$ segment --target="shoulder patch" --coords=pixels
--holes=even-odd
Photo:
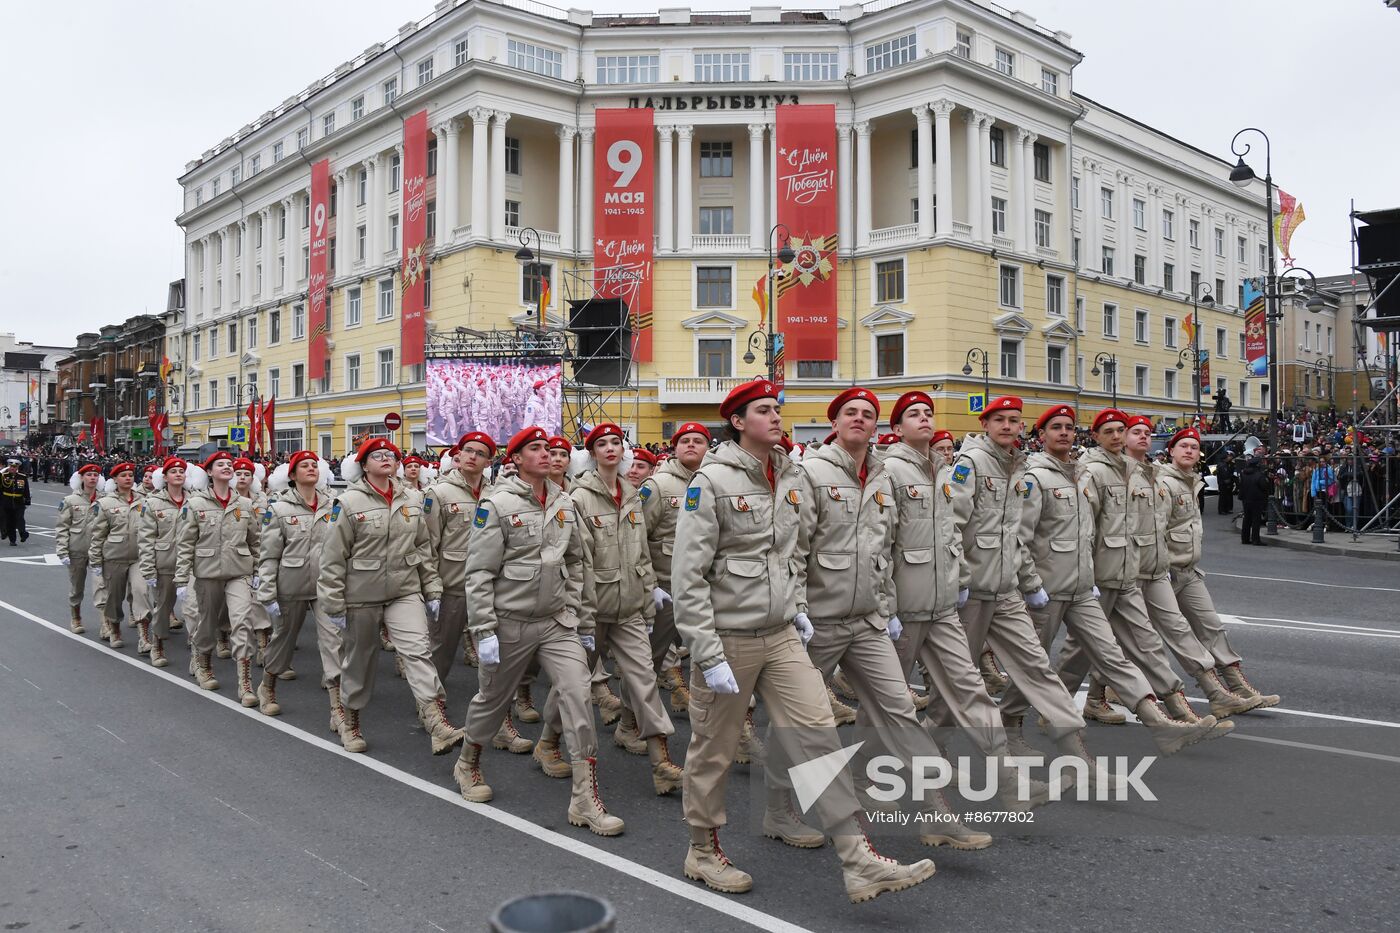
[[[1032,492],[1034,487],[1032,479],[1028,476],[1024,480],[1025,484],[1023,494],[1023,499],[1028,499]]]
[[[91,507],[91,514],[96,515],[100,513],[100,506],[98,502],[94,502]]]
[[[330,513],[329,520],[332,524],[336,522],[342,510],[342,507],[338,499],[333,501],[332,508]]]
[[[265,511],[262,523],[265,526],[271,523],[273,516],[272,508],[269,506]]]
[[[425,515],[430,513],[431,511],[433,501],[431,495],[424,496],[423,511]]]
[[[970,468],[965,464],[960,463],[955,466],[952,471],[952,479],[954,483],[960,484],[965,484],[970,474]]]
[[[485,527],[489,514],[489,510],[483,505],[477,508],[473,521],[473,526],[477,528],[481,528]]]
[[[639,498],[644,502],[648,500],[652,493],[652,487],[649,485],[643,485],[639,491]]]
[[[699,506],[701,491],[700,486],[692,486],[687,489],[685,500],[685,509],[688,511],[697,511]]]

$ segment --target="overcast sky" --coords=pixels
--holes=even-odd
[[[181,205],[177,179],[186,162],[372,43],[389,38],[404,21],[430,13],[432,0],[389,3],[378,0],[244,0],[236,5],[164,0],[73,0],[57,3],[0,3],[0,34],[7,36],[5,63],[7,145],[0,146],[0,178],[5,178],[5,222],[0,227],[0,329],[37,343],[70,345],[77,333],[164,307],[168,282],[183,276],[183,238],[173,219]],[[1212,153],[1227,157],[1233,132],[1251,124],[1270,133],[1275,180],[1304,204],[1308,218],[1294,238],[1294,256],[1320,276],[1349,270],[1349,201],[1363,208],[1400,206],[1400,129],[1388,99],[1400,82],[1400,14],[1373,0],[1010,0],[1048,28],[1068,31],[1085,59],[1073,76],[1076,91]],[[608,0],[598,11],[655,11],[660,2]],[[700,4],[695,9],[741,9],[733,0]],[[1253,165],[1262,174],[1262,152]]]

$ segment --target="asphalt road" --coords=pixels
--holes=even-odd
[[[623,930],[1038,930],[1047,928],[1345,930],[1394,929],[1400,910],[1400,694],[1399,573],[1380,562],[1240,546],[1209,501],[1206,559],[1212,591],[1256,685],[1284,696],[1279,709],[1238,719],[1240,736],[1196,746],[1160,766],[1157,809],[1139,823],[1074,802],[1046,807],[1034,834],[993,828],[997,843],[981,853],[925,849],[908,837],[877,838],[883,852],[905,859],[934,857],[938,875],[913,891],[854,907],[847,903],[830,850],[793,850],[753,832],[745,767],[731,779],[726,851],[757,880],[748,896],[722,897],[680,877],[686,842],[678,799],[653,796],[646,761],[623,753],[602,731],[601,789],[610,809],[628,821],[625,835],[608,841],[566,824],[567,783],[546,778],[524,757],[488,750],[483,764],[497,799],[485,808],[460,801],[450,775],[452,757],[431,758],[407,690],[384,653],[373,703],[362,720],[371,754],[347,756],[328,732],[309,627],[297,657],[298,680],[278,686],[285,715],[271,721],[231,700],[232,661],[215,662],[225,689],[212,695],[193,688],[183,644],[172,643],[170,668],[156,672],[129,647],[115,652],[96,641],[97,619],[88,607],[86,637],[67,633],[64,571],[51,557],[55,509],[67,487],[38,484],[29,517],[35,535],[21,547],[0,550],[0,930],[483,930],[495,905],[530,891],[577,889],[607,897]],[[447,682],[452,717],[459,720],[475,687],[474,671],[458,665]],[[672,751],[681,759],[689,723],[679,719]],[[1090,746],[1126,732],[1096,725]]]

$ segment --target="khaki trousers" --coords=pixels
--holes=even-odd
[[[80,610],[85,593],[86,581],[89,567],[87,557],[70,555],[70,562],[68,567],[69,585],[69,605],[71,610],[76,613]],[[101,609],[101,605],[97,603],[96,608]]]
[[[441,598],[439,612],[436,619],[428,619],[428,628],[432,662],[440,681],[444,683],[455,661],[468,618],[465,596],[444,593]]]
[[[1141,590],[1134,584],[1124,588],[1101,587],[1100,605],[1111,627],[1114,637],[1125,656],[1145,678],[1153,693],[1160,698],[1183,689],[1183,683],[1172,668],[1161,638],[1148,617]],[[1061,651],[1058,670],[1061,679],[1069,693],[1076,692],[1093,665],[1092,658],[1072,630]]]
[[[908,682],[915,660],[919,661],[933,682],[936,694],[943,699],[938,711],[947,719],[939,723],[931,715],[926,722],[927,728],[956,726],[965,730],[983,755],[1006,755],[1006,741],[998,706],[986,691],[985,683],[971,654],[962,624],[955,610],[931,621],[904,622],[902,635],[894,643],[904,681]],[[865,725],[865,705],[862,701],[856,722],[857,727]]]
[[[341,667],[341,692],[343,705],[355,710],[364,710],[371,697],[380,652],[379,627],[383,622],[403,666],[405,677],[416,702],[421,704],[446,696],[431,661],[425,605],[420,594],[414,593],[388,602],[347,608],[347,623],[342,636]]]
[[[1197,568],[1177,573],[1173,587],[1178,606],[1196,636],[1213,658],[1217,668],[1240,663],[1241,657],[1231,646],[1225,629],[1204,581],[1204,576]]]
[[[657,611],[650,636],[651,655],[654,674],[658,676],[668,667],[666,661],[672,649],[681,642],[675,625],[673,605],[668,604]]]
[[[314,600],[290,600],[279,603],[280,612],[263,659],[264,671],[276,675],[291,669],[294,653],[302,626],[308,613],[312,615],[315,627],[322,674],[320,682],[323,687],[328,686],[340,675],[342,639],[340,630],[333,625]]]
[[[842,742],[834,726],[824,679],[813,664],[793,626],[788,623],[756,634],[721,633],[724,655],[740,688],[738,694],[716,694],[706,683],[698,665],[692,665],[690,714],[692,733],[684,763],[683,812],[689,827],[716,828],[726,825],[725,789],[753,694],[762,698],[771,720],[769,768],[777,755],[791,762],[807,761],[840,750]],[[824,825],[835,826],[851,819],[860,809],[849,774],[843,769],[815,805]]]
[[[96,610],[105,617],[106,594],[107,590],[105,578],[98,576],[93,589],[93,605]],[[91,568],[85,556],[83,562],[85,567]]]
[[[232,656],[238,660],[253,659],[254,653],[252,612],[253,602],[252,590],[246,577],[239,576],[228,579],[199,579],[195,581],[198,609],[195,614],[196,624],[192,627],[191,640],[197,654],[209,654],[215,650],[220,616],[226,611],[230,620]]]
[[[1149,618],[1167,647],[1177,658],[1187,673],[1194,677],[1215,668],[1215,660],[1198,639],[1179,608],[1169,578],[1165,577],[1149,581],[1139,580]]]
[[[148,590],[153,606],[151,618],[152,626],[152,638],[167,639],[170,634],[170,623],[175,601],[174,573],[157,572],[157,584],[153,589],[143,582],[143,586]]]
[[[588,659],[575,629],[564,626],[551,618],[525,622],[500,620],[495,633],[499,641],[500,663],[493,669],[479,668],[479,691],[473,698],[464,723],[465,742],[485,746],[497,732],[513,700],[517,688],[533,661],[537,661],[552,683],[551,698],[558,708],[563,740],[570,757],[577,762],[597,755],[597,740],[589,694],[590,677]]]
[[[644,619],[637,618],[624,622],[597,622],[595,629],[596,658],[600,658],[610,650],[622,683],[622,701],[636,716],[640,737],[669,736],[674,733],[674,727],[661,702],[652,663],[651,648]],[[541,717],[556,735],[562,730],[557,687],[553,682]]]
[[[149,588],[140,574],[138,565],[134,562],[119,562],[105,561],[103,567],[103,578],[108,584],[108,597],[104,610],[106,619],[113,624],[120,624],[123,613],[123,603],[130,599],[131,623],[149,619],[151,612],[151,601],[147,593]]]
[[[1115,639],[1112,629],[1098,600],[1088,592],[1068,600],[1053,600],[1043,609],[1029,611],[1040,635],[1042,647],[1048,652],[1062,625],[1068,628],[1076,645],[1082,648],[1097,676],[1113,687],[1123,701],[1133,709],[1153,691],[1140,670],[1129,661]],[[1006,715],[1024,715],[1031,705],[1014,681],[1007,690],[1001,701],[1001,711]]]
[[[265,631],[271,633],[273,625],[271,618],[262,604],[255,601],[251,609],[251,615],[253,622],[254,631]]]

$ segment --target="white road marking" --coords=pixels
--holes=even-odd
[[[1222,615],[1222,619],[1228,618],[1235,621],[1246,620],[1257,622],[1280,622],[1297,625],[1327,629],[1338,629],[1359,632],[1367,632],[1391,634],[1400,634],[1395,629],[1384,629],[1342,624],[1338,624],[1264,617],[1230,616]]]
[[[1307,711],[1297,710],[1280,707],[1273,707],[1258,712],[1278,713],[1309,718],[1317,718],[1363,725],[1369,725],[1393,728],[1400,728],[1400,722],[1386,721]],[[1209,699],[1200,697],[1188,697],[1189,702],[1208,705]],[[1250,714],[1240,714],[1245,717]]]
[[[42,692],[42,688],[41,688],[35,683],[27,678],[22,678],[24,682],[28,684],[35,689]]]
[[[179,774],[166,767],[154,758],[148,758],[149,761],[165,772],[179,779],[183,780]]]
[[[129,744],[118,735],[110,730],[99,724],[96,724],[98,728],[115,738],[123,744]]]
[[[1362,751],[1266,737],[1246,734],[1232,733],[1226,738],[1238,739],[1335,754],[1400,764],[1400,757]]]
[[[317,855],[309,850],[303,849],[305,853],[335,871],[354,881],[367,889],[370,887],[367,883],[355,876],[350,874],[342,869]]]
[[[1378,633],[1371,631],[1339,630],[1331,630],[1311,627],[1301,624],[1274,624],[1261,622],[1247,621],[1237,618],[1228,620],[1230,624],[1248,627],[1255,627],[1287,630],[1297,632],[1311,632],[1321,634],[1379,638],[1400,638],[1400,633]],[[1222,613],[1223,620],[1228,618]]]
[[[62,566],[58,557],[52,553],[18,557],[0,558],[0,563],[6,563],[36,566]]]
[[[77,711],[61,700],[55,701],[61,706],[69,711],[75,715],[77,715]]]
[[[257,825],[262,825],[260,822],[244,811],[214,795],[213,799],[217,802]]]
[[[761,929],[778,933],[808,933],[806,928],[735,901],[680,878],[663,873],[581,840],[543,827],[488,804],[468,803],[455,791],[437,785],[367,755],[348,753],[339,745],[276,719],[271,719],[229,698],[199,689],[198,685],[164,669],[155,668],[133,656],[109,651],[103,645],[71,632],[66,625],[58,625],[1,600],[0,607],[87,647],[218,704],[264,727],[273,729],[451,805],[519,832],[533,839],[616,871],[623,875]],[[365,883],[305,849],[308,854],[367,887]]]
[[[1206,576],[1214,576],[1263,581],[1315,586],[1329,588],[1351,589],[1381,592],[1400,593],[1400,589],[1394,588],[1339,584],[1302,580],[1291,578],[1274,578],[1251,575],[1244,575],[1215,572],[1207,572]]]

